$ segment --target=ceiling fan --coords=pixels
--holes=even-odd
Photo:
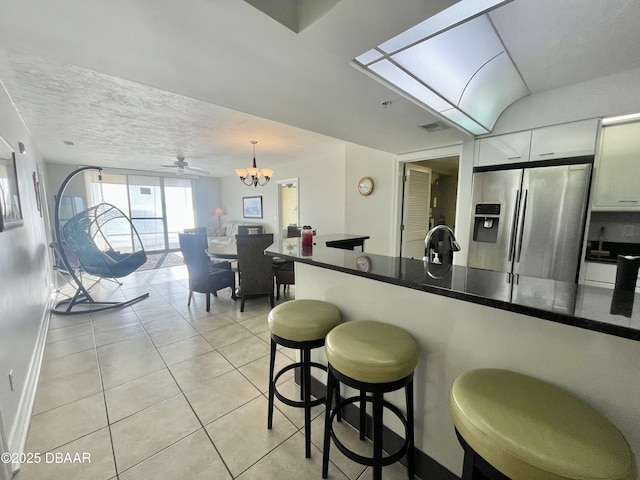
[[[178,156],[176,160],[170,165],[161,165],[161,167],[166,168],[175,168],[178,175],[185,174],[205,175],[209,175],[210,173],[202,168],[189,166],[188,162],[182,157]]]

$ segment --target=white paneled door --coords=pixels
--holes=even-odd
[[[431,193],[431,169],[411,164],[405,164],[405,171],[403,207],[401,257],[422,259],[425,251],[424,240],[428,229],[431,207],[430,203]]]

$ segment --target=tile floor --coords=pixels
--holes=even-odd
[[[196,293],[191,307],[187,307],[187,272],[184,266],[136,272],[123,280],[121,288],[106,281],[92,289],[98,299],[131,298],[147,291],[151,297],[127,308],[99,314],[72,316],[51,316],[38,389],[25,452],[38,453],[50,461],[23,465],[16,480],[47,479],[237,479],[321,479],[323,407],[315,407],[312,428],[313,450],[311,459],[304,459],[303,411],[276,402],[273,430],[266,429],[269,336],[267,318],[270,307],[267,298],[247,300],[244,313],[240,313],[239,302],[231,301],[229,290],[221,291],[218,298],[212,298],[211,313],[206,313],[204,296]],[[371,471],[346,459],[333,446],[328,478],[357,480],[371,479]],[[369,445],[358,440],[356,431],[342,424],[340,436],[348,444],[366,449]],[[398,464],[384,468],[384,479],[406,479],[406,471]],[[293,396],[298,390],[291,376],[282,379],[281,392]],[[277,364],[284,365],[295,352],[281,348]],[[294,288],[280,299],[286,301],[294,296]],[[77,462],[54,463],[55,457]],[[90,462],[80,461],[88,455]]]

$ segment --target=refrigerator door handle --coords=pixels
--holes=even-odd
[[[520,190],[516,190],[515,199],[515,206],[513,216],[511,223],[509,242],[508,249],[508,261],[511,263],[514,257],[516,232],[519,207],[520,194]]]
[[[518,232],[517,253],[515,261],[516,263],[520,261],[520,258],[522,249],[524,233],[524,227],[526,214],[527,202],[528,190],[525,189],[522,202],[523,204],[521,213],[520,218]]]

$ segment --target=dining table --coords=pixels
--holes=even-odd
[[[213,259],[237,260],[237,247],[235,243],[210,243],[208,248],[206,251],[207,255]]]

